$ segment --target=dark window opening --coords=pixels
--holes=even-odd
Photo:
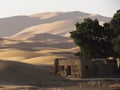
[[[67,75],[71,75],[71,66],[68,66],[67,69]]]
[[[85,69],[88,70],[88,66],[85,66]]]

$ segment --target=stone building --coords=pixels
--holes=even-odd
[[[80,59],[72,60],[67,60],[62,58],[62,59],[60,58],[56,58],[55,61],[55,73],[65,77],[81,78],[85,78],[96,77],[117,77],[117,74],[116,73],[118,68],[117,66],[117,62],[113,60],[98,59],[92,60],[78,60]]]

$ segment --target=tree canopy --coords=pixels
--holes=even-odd
[[[116,57],[120,57],[120,10],[118,10],[114,15],[111,21],[110,22],[110,26],[113,31],[114,36],[112,40],[113,47],[114,51],[114,56]]]
[[[118,10],[114,15],[110,22],[108,23],[104,23],[104,25],[103,26],[99,25],[99,21],[97,19],[93,20],[89,18],[83,20],[85,21],[81,23],[77,23],[75,24],[76,30],[75,30],[71,32],[70,31],[71,37],[74,40],[75,44],[79,46],[80,47],[80,51],[75,55],[78,55],[85,58],[104,58],[112,56],[113,57],[119,57],[120,55],[120,10]]]

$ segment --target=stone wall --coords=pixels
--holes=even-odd
[[[81,68],[82,74],[82,78],[93,77],[94,75],[94,68],[93,64],[91,60],[81,60]]]
[[[114,77],[116,74],[117,68],[118,70],[117,63],[117,62],[113,60],[103,60],[105,59],[101,60],[103,59],[95,60],[81,60],[77,59],[73,60],[60,59],[56,59],[55,62],[56,62],[55,65],[55,73],[56,73],[62,76],[67,77],[82,78],[98,77]]]
[[[95,60],[94,62],[93,60],[94,69],[95,77],[114,77],[116,75],[117,67],[117,62],[113,60]]]
[[[74,77],[78,78],[81,77],[81,65],[80,60],[71,60],[59,59],[54,60],[56,61],[57,60],[58,61],[58,65],[57,74],[62,75],[60,76]]]

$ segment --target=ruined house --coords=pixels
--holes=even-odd
[[[61,58],[56,58],[55,61],[55,73],[65,77],[81,78],[97,77],[117,77],[117,76],[116,72],[118,68],[117,66],[117,62],[113,60],[98,59],[92,60],[81,60],[77,59],[73,60],[68,60]]]

